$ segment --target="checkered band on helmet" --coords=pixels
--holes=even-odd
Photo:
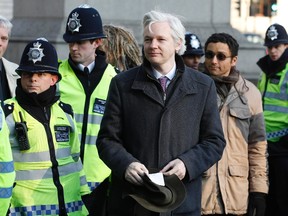
[[[103,32],[102,20],[100,15],[96,9],[89,6],[89,5],[85,4],[79,6],[73,10],[71,12],[68,17],[66,24],[66,30],[64,34],[63,35],[63,39],[68,43],[75,42],[83,40],[87,40],[99,38],[104,38],[106,37]]]
[[[270,26],[269,27],[265,34],[265,41],[264,46],[274,46],[280,44],[288,44],[288,37],[287,33],[285,29],[282,25],[278,24],[274,24]]]

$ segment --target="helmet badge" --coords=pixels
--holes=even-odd
[[[198,49],[200,47],[200,43],[196,36],[194,34],[193,36],[192,34],[190,43],[192,47],[193,48]]]
[[[271,40],[273,41],[273,40],[278,38],[278,34],[277,30],[275,26],[271,26],[268,31],[267,33],[267,37]]]
[[[79,28],[83,25],[80,24],[80,19],[78,19],[79,14],[76,12],[74,13],[72,13],[72,18],[69,18],[69,20],[67,24],[68,26],[69,31],[73,32],[71,33],[78,32],[79,32]]]
[[[33,48],[30,47],[29,52],[27,54],[29,58],[29,60],[32,60],[35,65],[35,62],[40,61],[40,62],[42,61],[42,57],[46,56],[43,54],[43,50],[45,49],[39,47],[42,45],[42,44],[37,41],[36,43],[33,43]]]

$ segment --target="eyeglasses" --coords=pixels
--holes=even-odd
[[[226,58],[230,58],[233,56],[227,56],[224,54],[220,52],[221,53],[217,53],[217,54],[211,51],[207,51],[206,53],[205,51],[205,57],[208,59],[213,59],[216,54],[216,56],[217,60],[222,61],[226,60]]]

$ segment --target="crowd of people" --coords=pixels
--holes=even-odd
[[[73,9],[68,15],[63,37],[69,49],[68,59],[59,59],[55,48],[42,34],[26,44],[19,65],[8,61],[4,57],[11,35],[12,23],[4,17],[0,17],[0,216],[37,215],[84,216],[161,216],[175,215],[190,216],[211,215],[286,216],[288,212],[288,114],[287,96],[288,68],[288,34],[281,24],[273,24],[267,28],[264,45],[267,49],[267,55],[255,62],[262,72],[257,86],[245,79],[237,68],[239,45],[236,39],[227,32],[210,34],[203,47],[197,34],[186,31],[179,17],[168,13],[152,10],[143,15],[143,40],[140,46],[130,30],[121,26],[103,25],[99,11],[85,3]]]

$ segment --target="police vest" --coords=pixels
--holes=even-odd
[[[288,80],[288,63],[285,69],[279,72],[271,78],[267,78],[266,74],[263,72],[261,79],[258,83],[258,87],[261,92],[262,96],[264,115],[266,127],[267,136],[267,140],[274,142],[278,141],[282,136],[288,135],[288,90],[287,86]]]
[[[97,148],[96,147],[96,141],[105,107],[106,100],[111,79],[116,75],[114,67],[108,64],[100,82],[94,90],[90,98],[88,110],[88,113],[84,113],[85,106],[87,98],[86,97],[85,92],[81,83],[70,66],[67,59],[60,64],[59,69],[63,79],[59,82],[61,101],[68,103],[73,107],[75,118],[77,125],[80,141],[84,135],[85,137],[84,156],[83,158],[84,164],[83,164],[86,175],[88,185],[92,191],[95,188],[105,179],[109,176],[111,172],[110,170],[99,157]],[[82,134],[82,127],[87,127],[87,131],[86,134]],[[83,123],[85,114],[87,116],[87,120]]]
[[[10,109],[14,109],[12,113],[6,117],[7,123],[10,130],[10,139],[16,174],[16,185],[13,190],[10,211],[12,216],[21,215],[59,215],[59,208],[65,208],[68,215],[70,216],[87,215],[87,210],[82,202],[81,195],[88,194],[90,191],[88,187],[81,162],[79,156],[80,146],[74,121],[70,114],[64,112],[61,106],[64,104],[59,101],[52,105],[49,124],[45,123],[43,124],[38,121],[20,106],[14,98],[5,101]],[[26,122],[27,128],[27,137],[29,141],[29,149],[25,150],[21,150],[21,143],[15,135],[15,123]],[[63,196],[57,194],[60,190],[63,191],[65,206],[60,206],[59,200],[63,200]],[[22,118],[20,117],[21,112]]]
[[[5,119],[5,117],[2,109],[0,105],[0,215],[6,215],[7,212],[10,204],[10,201],[12,193],[12,188],[15,178],[14,166],[13,164],[11,148],[9,141],[9,131],[6,124]]]

